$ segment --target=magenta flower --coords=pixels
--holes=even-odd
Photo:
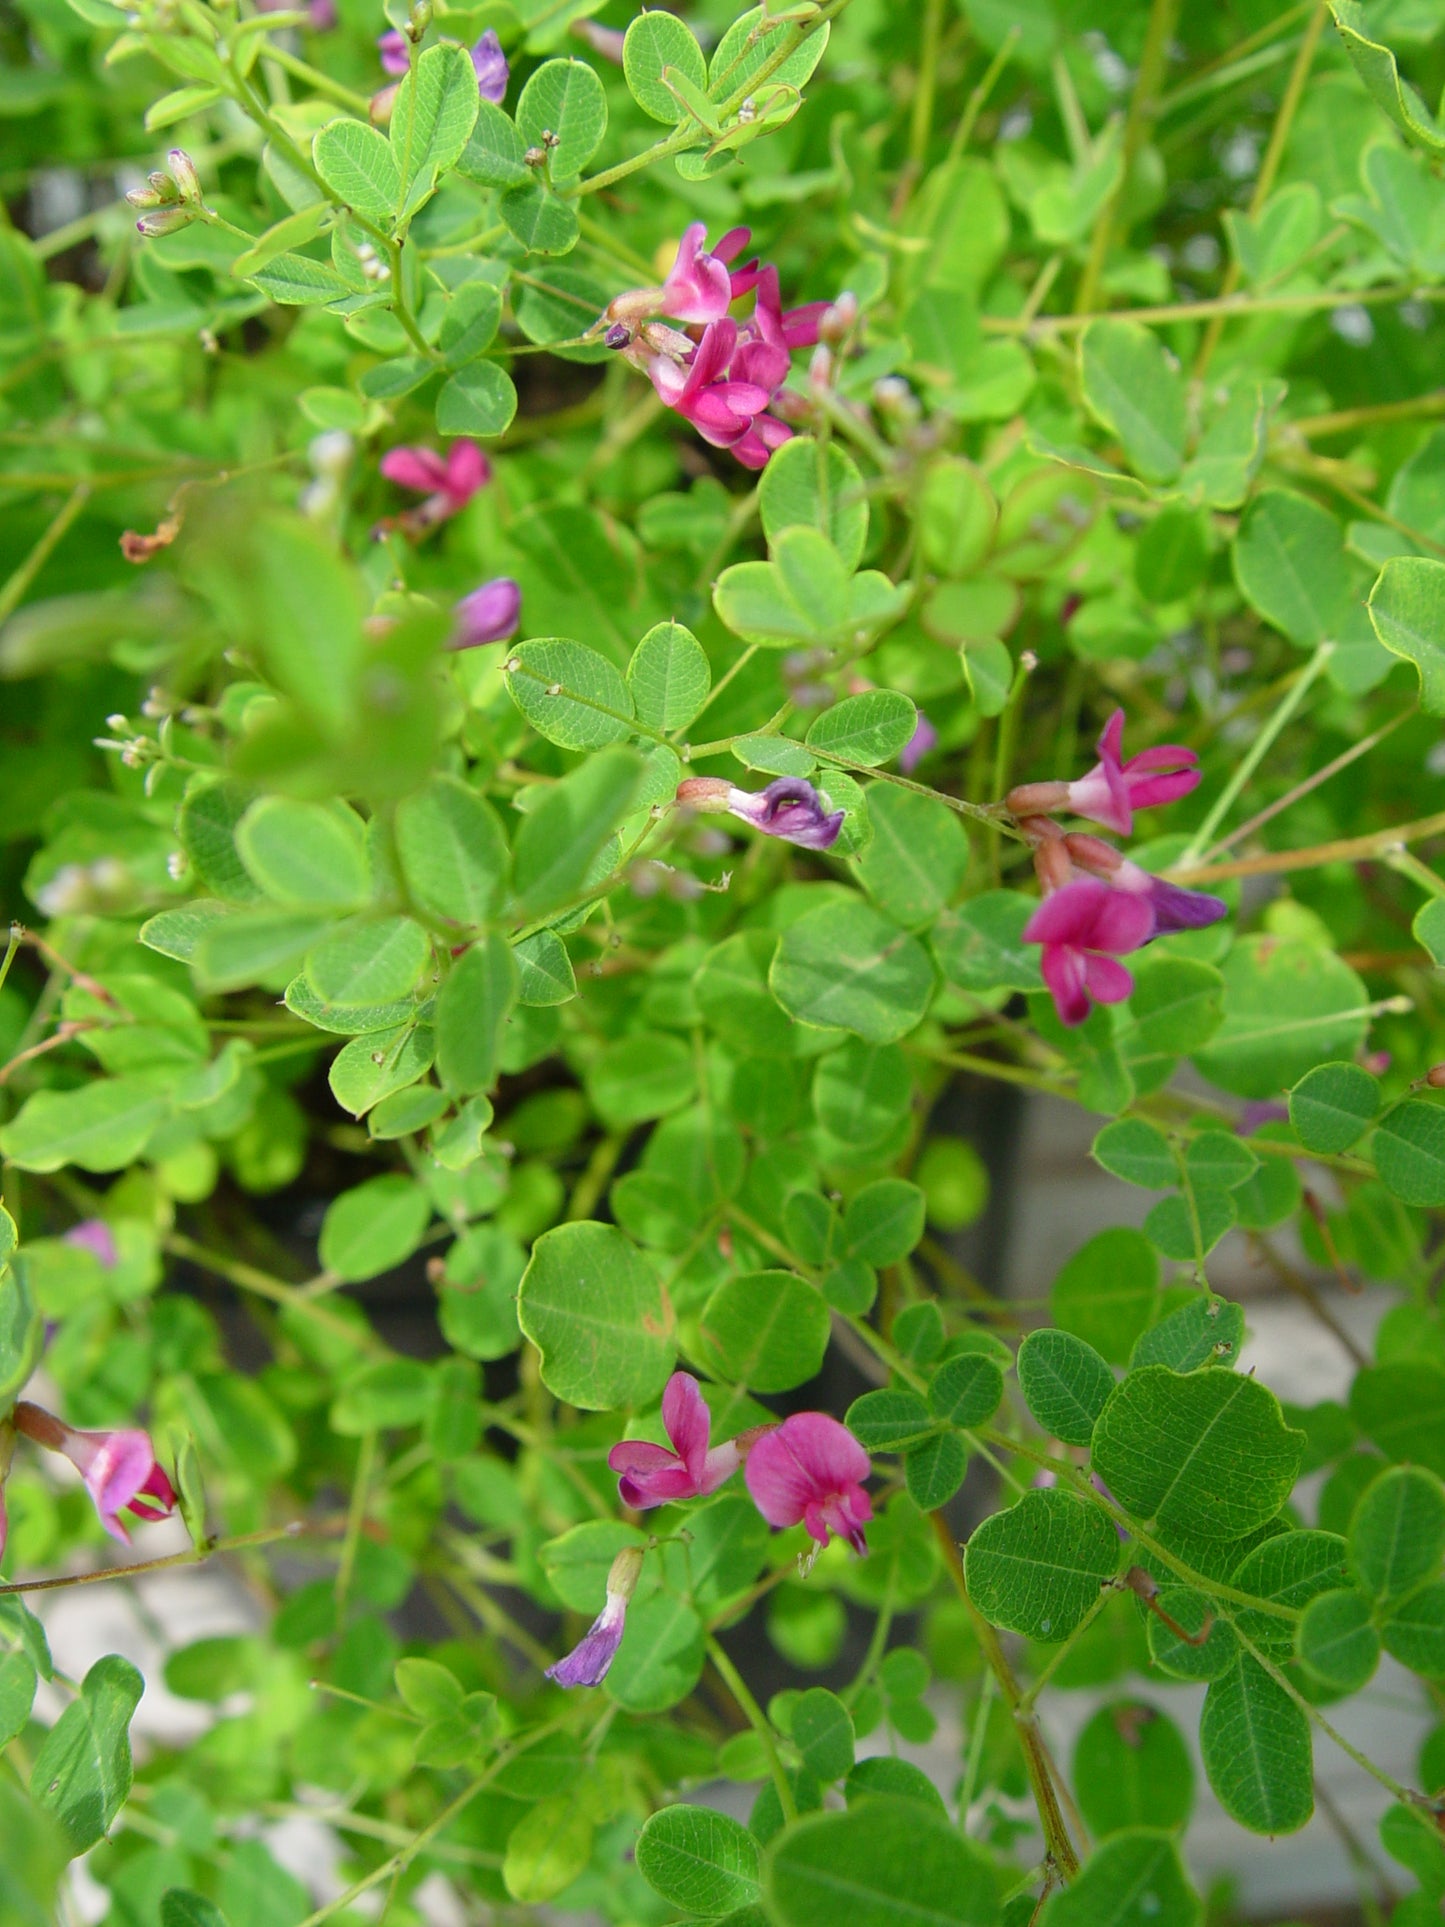
[[[149,1434],[137,1428],[95,1432],[74,1429],[36,1405],[22,1401],[13,1409],[15,1429],[44,1448],[64,1455],[80,1472],[107,1533],[124,1544],[131,1541],[119,1514],[127,1510],[148,1521],[164,1518],[173,1511],[178,1501],[170,1480],[156,1460]]]
[[[652,312],[667,315],[680,322],[708,324],[725,316],[729,303],[754,287],[758,277],[757,262],[731,273],[728,265],[747,245],[751,230],[737,227],[724,235],[711,253],[704,249],[706,226],[700,222],[689,225],[678,244],[677,259],[658,293]]]
[[[615,1657],[623,1636],[627,1606],[635,1590],[643,1555],[638,1547],[626,1547],[616,1555],[608,1575],[603,1609],[576,1647],[547,1670],[545,1676],[563,1687],[595,1686],[601,1683]]]
[[[471,49],[471,57],[476,74],[479,96],[495,104],[500,104],[505,96],[509,79],[509,65],[495,29],[487,28]]]
[[[723,449],[735,446],[754,425],[754,417],[766,410],[772,391],[755,381],[730,378],[729,367],[739,334],[737,323],[726,317],[709,323],[686,364],[661,354],[652,357],[647,370],[660,399],[692,423],[704,440]]]
[[[104,1220],[93,1218],[81,1221],[65,1233],[62,1241],[74,1247],[91,1252],[103,1267],[111,1269],[119,1262],[119,1253],[111,1227]]]
[[[936,748],[938,741],[937,731],[924,712],[919,711],[914,732],[898,756],[899,769],[905,774],[910,774],[920,761]]]
[[[608,1466],[619,1475],[619,1495],[623,1504],[639,1510],[710,1494],[731,1477],[743,1460],[736,1439],[709,1450],[710,1416],[697,1380],[680,1370],[670,1377],[662,1398],[662,1420],[674,1450],[647,1441],[621,1441],[608,1454]]]
[[[1143,897],[1115,889],[1095,878],[1080,876],[1047,896],[1024,927],[1023,939],[1043,945],[1041,968],[1061,1022],[1070,1027],[1082,1023],[1089,1014],[1090,1001],[1112,1004],[1126,1000],[1133,990],[1133,977],[1116,959],[1143,946],[1155,933],[1153,909]]]
[[[1122,762],[1123,709],[1113,712],[1098,741],[1099,763],[1082,778],[1066,785],[1068,808],[1125,836],[1132,832],[1134,810],[1170,802],[1190,793],[1201,780],[1196,753],[1178,745],[1163,745],[1144,750],[1126,762]]]
[[[455,605],[456,625],[446,647],[453,652],[508,639],[515,633],[520,621],[521,594],[519,586],[510,576],[489,579]]]
[[[389,30],[378,37],[377,44],[380,63],[384,71],[395,78],[405,75],[409,69],[409,44],[406,37],[398,30]]]
[[[1062,839],[1067,855],[1081,868],[1105,880],[1112,887],[1145,900],[1154,913],[1154,937],[1207,926],[1228,915],[1228,907],[1220,898],[1174,885],[1122,856],[1110,845],[1088,834],[1071,833]]]
[[[872,1516],[872,1505],[862,1483],[872,1472],[868,1455],[845,1426],[824,1413],[803,1413],[790,1417],[755,1441],[745,1463],[745,1480],[755,1504],[770,1525],[781,1528],[802,1523],[819,1546],[826,1546],[833,1532],[846,1539],[858,1554],[867,1553],[864,1528]]]
[[[426,496],[422,503],[396,518],[387,518],[377,524],[373,535],[395,526],[414,536],[459,513],[491,479],[493,469],[485,452],[473,441],[463,438],[452,442],[445,456],[427,447],[402,446],[389,450],[381,460],[380,471],[388,480]]]

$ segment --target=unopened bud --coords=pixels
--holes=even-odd
[[[1426,1076],[1425,1081],[1430,1088],[1437,1089],[1445,1089],[1445,1063],[1433,1065]]]
[[[153,213],[143,215],[136,223],[137,230],[142,236],[154,238],[180,230],[190,225],[194,217],[191,209],[183,206],[161,208]]]
[[[524,164],[530,168],[539,168],[544,164],[547,158],[547,149],[543,146],[534,145],[527,148],[524,153],[523,158]]]
[[[606,1582],[606,1593],[629,1602],[635,1591],[643,1561],[643,1549],[629,1546],[622,1549],[614,1558]]]
[[[132,207],[139,209],[153,209],[165,204],[162,196],[154,187],[148,186],[144,188],[136,188],[127,191],[125,198]]]
[[[1065,806],[1069,799],[1069,785],[1061,781],[1046,781],[1015,786],[1005,797],[1005,806],[1015,818],[1044,816]]]
[[[708,811],[726,810],[732,787],[725,779],[710,777],[694,777],[685,779],[679,784],[676,794],[677,801],[697,809]]]
[[[171,172],[181,199],[185,203],[199,207],[203,198],[203,192],[198,172],[189,154],[184,149],[176,148],[169,151],[167,157]]]
[[[808,378],[811,388],[822,389],[831,386],[833,376],[834,360],[831,348],[824,342],[820,342],[813,352],[808,369]]]
[[[845,340],[856,324],[859,308],[857,297],[850,291],[844,290],[824,313],[819,323],[819,336],[822,341],[836,346]]]
[[[179,199],[179,191],[171,175],[162,170],[154,170],[148,174],[147,180],[150,187],[164,204],[173,204]]]
[[[886,376],[875,382],[872,393],[874,404],[882,414],[901,423],[911,424],[921,419],[921,407],[909,384],[899,376]]]

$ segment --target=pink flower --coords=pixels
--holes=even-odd
[[[1105,880],[1112,887],[1147,901],[1154,914],[1154,936],[1205,927],[1228,915],[1228,906],[1219,898],[1170,883],[1120,855],[1112,846],[1088,834],[1071,833],[1062,839],[1069,857],[1081,868]]]
[[[728,264],[746,247],[751,231],[740,227],[726,232],[712,252],[704,251],[705,223],[691,223],[681,238],[673,266],[659,292],[652,312],[667,315],[680,322],[705,324],[723,318],[731,301],[754,287],[758,277],[757,263],[731,273]]]
[[[627,1606],[635,1590],[643,1555],[637,1547],[627,1547],[617,1554],[608,1575],[603,1609],[577,1646],[562,1659],[546,1670],[546,1677],[565,1687],[600,1685],[615,1657],[623,1636]]]
[[[516,632],[520,617],[521,595],[519,585],[510,577],[500,577],[489,580],[458,602],[455,608],[456,625],[446,647],[453,652],[508,639]]]
[[[652,358],[647,371],[660,398],[695,426],[704,440],[718,447],[731,448],[751,430],[755,416],[766,410],[772,394],[768,388],[752,381],[731,379],[728,371],[739,333],[737,324],[727,317],[709,323],[686,364],[660,354]]]
[[[866,1553],[865,1526],[872,1516],[872,1505],[862,1483],[872,1472],[868,1455],[845,1426],[823,1413],[796,1414],[756,1440],[747,1458],[744,1477],[753,1500],[770,1525],[781,1528],[802,1523],[819,1546],[826,1546],[833,1532],[846,1539],[858,1554]]]
[[[622,1441],[608,1455],[609,1468],[620,1474],[619,1495],[624,1504],[638,1510],[710,1494],[731,1477],[743,1460],[737,1440],[709,1450],[710,1416],[697,1381],[684,1371],[672,1374],[662,1396],[662,1419],[674,1451],[646,1441]]]
[[[394,77],[404,76],[409,71],[409,44],[406,37],[398,30],[390,30],[378,37],[377,45],[380,62],[384,71]]]
[[[500,104],[505,96],[509,79],[509,66],[495,29],[487,28],[471,49],[471,57],[476,74],[479,96],[495,104]]]
[[[156,1460],[148,1433],[138,1429],[91,1432],[72,1428],[39,1407],[23,1401],[16,1405],[13,1416],[16,1429],[39,1445],[67,1457],[80,1473],[108,1534],[123,1543],[130,1544],[129,1534],[119,1516],[125,1509],[148,1521],[167,1517],[178,1503],[171,1481]]]
[[[1201,780],[1196,753],[1178,745],[1163,745],[1142,751],[1126,763],[1122,761],[1123,709],[1113,712],[1098,741],[1099,763],[1083,777],[1066,786],[1068,808],[1125,836],[1132,832],[1134,810],[1170,802],[1190,793]]]
[[[62,1241],[74,1247],[91,1252],[104,1268],[113,1268],[119,1261],[119,1253],[111,1227],[103,1219],[91,1218],[79,1222],[64,1234]]]
[[[936,748],[938,741],[937,731],[924,712],[919,711],[914,732],[898,756],[899,768],[905,774],[910,774],[920,761]]]
[[[485,452],[473,441],[463,438],[452,442],[445,456],[425,447],[402,446],[389,450],[381,460],[380,471],[388,480],[424,495],[426,499],[416,508],[378,523],[372,533],[376,535],[394,526],[413,536],[459,513],[491,479],[493,469]]]
[[[1115,958],[1141,948],[1155,933],[1154,912],[1145,897],[1114,889],[1096,878],[1079,877],[1050,893],[1033,914],[1023,932],[1024,940],[1043,945],[1041,969],[1061,1022],[1070,1027],[1084,1022],[1091,1002],[1110,1003],[1125,1001],[1133,990],[1133,977]]]

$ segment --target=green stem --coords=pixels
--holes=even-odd
[[[726,1652],[714,1636],[707,1635],[707,1650],[717,1671],[764,1748],[784,1819],[789,1824],[799,1817],[793,1790],[786,1776],[771,1727],[757,1702]]]
[[[917,81],[911,113],[908,159],[910,168],[916,173],[924,167],[933,120],[937,80],[937,69],[943,10],[942,0],[925,0]]]
[[[0,590],[0,623],[6,621],[16,608],[44,565],[82,511],[90,498],[91,484],[87,481],[79,481],[73,488],[69,497]]]
[[[1311,658],[1272,715],[1261,727],[1218,798],[1178,859],[1178,867],[1184,868],[1197,862],[1236,800],[1279,735],[1299,707],[1310,687],[1327,666],[1336,646],[1332,641],[1319,643]]]
[[[0,1596],[60,1590],[130,1578],[134,1575],[200,1563],[215,1554],[247,1549],[298,1537],[309,1530],[314,1532],[322,1528],[307,1528],[303,1521],[294,1521],[286,1525],[223,1538],[210,1538],[182,1551],[118,1567],[108,1567],[94,1571],[0,1585]]]
[[[318,92],[326,95],[349,108],[363,120],[369,120],[371,100],[347,87],[274,42],[268,40],[264,48],[264,56]]]
[[[983,108],[1009,61],[1022,30],[1016,23],[1009,28],[1004,40],[969,97],[963,114],[951,139],[945,164],[954,163],[960,158],[973,132]]]
[[[1305,313],[1337,308],[1346,304],[1374,305],[1412,300],[1445,301],[1445,289],[1403,282],[1342,293],[1336,289],[1262,296],[1225,295],[1196,301],[1084,313],[1044,315],[1031,319],[984,314],[979,320],[984,333],[1028,337],[1077,332],[1102,319],[1124,319],[1139,323],[1164,325],[1219,316],[1225,319],[1267,313]]]
[[[1143,146],[1158,111],[1158,100],[1168,61],[1168,53],[1181,10],[1182,0],[1152,0],[1142,57],[1127,114],[1121,148],[1122,164],[1119,183],[1095,222],[1088,259],[1079,284],[1075,304],[1076,312],[1086,312],[1094,306],[1114,232],[1120,200],[1127,188],[1131,166]]]
[[[974,1723],[970,1738],[964,1778],[958,1794],[958,1823],[961,1830],[966,1829],[967,1817],[973,1803],[981,1773],[984,1747],[986,1742],[990,1709],[997,1690],[996,1674],[990,1669],[984,1673],[978,1702],[974,1710]]]
[[[347,1602],[365,1517],[376,1451],[376,1432],[372,1430],[363,1433],[359,1446],[344,1539],[333,1587],[335,1636],[339,1639],[344,1631]]]
[[[1101,1588],[1099,1595],[1070,1634],[1057,1647],[1044,1667],[1021,1696],[1020,1705],[1022,1709],[1031,1708],[1041,1691],[1114,1594],[1107,1586]]]

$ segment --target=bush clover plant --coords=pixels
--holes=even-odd
[[[1343,1750],[1371,1817],[1347,1835],[1369,1921],[1424,1927],[1445,1895],[1445,991],[1445,398],[1445,9],[1435,0],[1103,0],[683,0],[671,11],[615,0],[14,0],[0,16],[5,210],[0,227],[0,791],[9,934],[0,989],[0,1922],[212,1927],[560,1919],[769,1927],[1203,1927],[1203,1880],[1184,1842],[1199,1760],[1242,1867],[1314,1814],[1316,1760]],[[1024,1100],[1079,1107],[1113,1221],[1011,1296],[983,1220]],[[233,1604],[224,1634],[160,1623],[150,1686],[194,1707],[188,1740],[136,1718],[148,1681],[114,1650],[72,1675],[57,1619],[119,1592],[155,1621],[151,1574]],[[1319,1325],[1338,1375],[1287,1406],[1251,1361],[1245,1308],[1217,1290],[1222,1240]],[[1428,1737],[1407,1771],[1349,1737],[1382,1663]],[[949,1712],[962,1737],[931,1777],[903,1756]],[[1083,1687],[1099,1702],[1067,1755],[1054,1716]],[[298,1866],[284,1834],[329,1841],[327,1867]]]

